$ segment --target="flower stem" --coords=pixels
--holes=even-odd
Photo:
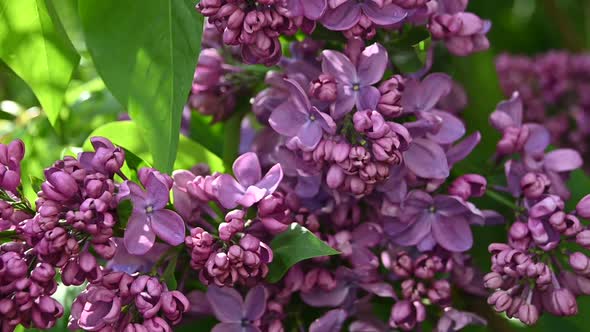
[[[512,202],[503,195],[495,191],[488,189],[485,195],[495,201],[505,206],[510,208],[515,211],[519,211],[519,207],[516,204]]]

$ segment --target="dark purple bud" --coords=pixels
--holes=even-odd
[[[335,79],[331,75],[327,74],[321,74],[318,78],[314,80],[310,83],[309,94],[319,100],[325,102],[334,102],[337,98],[337,84]]]
[[[404,87],[404,82],[403,78],[399,75],[395,75],[380,84],[379,89],[381,96],[377,106],[377,110],[385,117],[390,118],[394,118],[400,116],[403,112],[403,108],[401,102],[401,98],[403,93]]]
[[[416,326],[418,324],[422,322],[426,319],[426,310],[424,306],[421,302],[417,301],[411,302],[407,300],[403,300],[395,303],[392,308],[390,317],[389,321],[389,325],[394,328],[400,328],[406,330],[413,330]]]
[[[63,202],[68,200],[78,193],[78,185],[75,179],[69,174],[57,168],[50,168],[45,171],[45,174],[47,181],[43,183],[41,187],[44,195],[48,198],[59,202]]]

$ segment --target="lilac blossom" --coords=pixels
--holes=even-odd
[[[416,245],[422,250],[430,250],[437,244],[452,252],[462,252],[470,249],[473,243],[473,237],[470,227],[472,223],[480,224],[484,221],[480,215],[476,214],[461,200],[452,196],[438,195],[434,197],[423,191],[414,191],[409,193],[402,206],[398,221],[385,226],[385,230],[397,244],[408,246]]]
[[[138,184],[128,181],[127,184],[130,193],[129,196],[133,206],[133,211],[129,219],[124,236],[124,242],[129,253],[136,255],[142,255],[149,251],[155,243],[156,235],[170,245],[178,245],[184,241],[185,231],[185,225],[183,220],[176,212],[166,209],[169,199],[169,195],[170,189],[166,183],[160,179],[155,173],[150,173],[144,183],[146,188],[145,192]]]
[[[25,153],[25,148],[24,143],[20,140],[16,140],[7,145],[0,144],[0,188],[15,193],[17,188],[20,184],[21,180],[20,165]]]
[[[328,0],[328,8],[324,16],[321,21],[324,26],[331,30],[342,31],[347,30],[355,26],[365,16],[371,23],[384,26],[391,25],[401,22],[408,14],[406,10],[391,2],[386,5],[384,1],[372,0],[361,1],[351,0]]]
[[[336,130],[336,125],[330,116],[320,111],[314,106],[312,106],[306,94],[298,83],[293,80],[286,79],[285,81],[290,95],[288,100],[276,108],[270,116],[269,121],[270,126],[280,134],[289,137],[299,147],[304,150],[313,150],[322,138],[324,132],[330,134],[334,134]]]
[[[233,165],[233,171],[237,179],[235,179],[229,175],[223,174],[213,181],[213,185],[217,198],[223,207],[230,209],[234,208],[238,205],[245,207],[249,207],[271,194],[276,190],[283,177],[283,172],[280,164],[274,165],[263,178],[260,163],[258,157],[255,153],[249,152],[238,157]]]
[[[325,74],[329,74],[336,80],[338,89],[337,98],[331,109],[332,118],[339,120],[356,106],[358,111],[371,110],[375,110],[382,94],[374,85],[381,80],[388,64],[388,57],[387,52],[384,47],[376,43],[365,48],[360,54],[356,65],[344,54],[337,51],[328,50],[322,51],[322,69]]]
[[[286,5],[287,11],[287,15],[291,17],[299,17],[303,16],[313,21],[317,20],[323,16],[327,8],[327,0],[288,0]]]
[[[240,294],[235,289],[224,287],[210,286],[206,295],[215,317],[221,322],[214,327],[212,331],[219,332],[237,332],[248,331],[255,332],[260,330],[257,326],[266,309],[267,293],[264,286],[260,285],[251,289],[243,300]]]

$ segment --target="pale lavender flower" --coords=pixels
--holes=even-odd
[[[224,287],[221,288],[213,285],[209,287],[206,295],[215,316],[220,322],[212,330],[216,332],[241,332],[245,331],[252,332],[261,332],[257,325],[262,317],[266,310],[267,294],[265,287],[260,285],[251,289],[246,296],[244,301],[241,296],[234,288]]]
[[[381,80],[388,64],[388,57],[387,52],[384,47],[376,43],[365,48],[360,55],[356,65],[344,54],[337,51],[327,50],[323,51],[322,56],[322,68],[323,72],[332,76],[336,80],[338,89],[337,98],[336,102],[332,105],[331,114],[334,119],[339,119],[348,113],[356,106],[358,111],[371,110],[375,110],[381,97],[381,93],[376,87],[372,86]]]
[[[239,205],[245,207],[249,207],[271,194],[276,190],[283,177],[283,172],[280,164],[274,165],[263,178],[260,163],[258,157],[255,153],[249,152],[237,158],[233,165],[233,169],[236,179],[226,174],[220,175],[213,183],[217,197],[222,206],[228,209],[232,209]]]
[[[129,219],[124,236],[124,242],[129,253],[136,255],[143,255],[154,246],[156,235],[170,245],[178,245],[184,241],[185,233],[185,225],[183,220],[176,212],[166,209],[169,199],[169,194],[170,190],[166,183],[160,180],[156,174],[153,172],[148,175],[145,184],[146,192],[138,184],[128,181],[126,182],[129,189],[129,197],[133,205],[133,211]]]
[[[336,125],[332,118],[327,114],[322,112],[314,106],[312,106],[306,94],[300,85],[295,80],[286,79],[285,81],[290,95],[288,100],[276,108],[271,114],[269,120],[269,124],[274,130],[280,134],[291,138],[294,143],[303,150],[309,151],[314,149],[320,141],[324,132],[335,135]]]

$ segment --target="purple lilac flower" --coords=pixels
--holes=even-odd
[[[249,207],[271,194],[276,190],[283,177],[283,172],[280,164],[274,165],[263,178],[260,164],[257,154],[249,152],[238,157],[233,165],[233,171],[237,179],[235,179],[229,175],[220,175],[212,184],[215,189],[217,198],[223,207],[230,209],[234,208],[238,205],[245,207]]]
[[[25,148],[24,143],[20,140],[13,140],[9,145],[0,144],[0,188],[11,192],[16,193],[17,188],[20,184],[21,180],[20,165],[25,153]]]
[[[327,8],[327,0],[288,0],[286,5],[287,11],[287,15],[291,17],[301,17],[303,16],[313,21],[320,19],[324,14]]]
[[[484,219],[475,213],[461,200],[452,196],[438,195],[434,197],[423,191],[414,191],[409,193],[402,205],[398,221],[386,225],[385,231],[391,236],[392,240],[401,245],[408,246],[416,245],[422,250],[430,250],[437,244],[452,252],[462,252],[470,249],[473,243],[473,237],[470,227],[471,223],[482,224]]]
[[[146,190],[144,191],[138,184],[128,181],[126,182],[130,192],[129,197],[133,205],[133,211],[129,219],[124,236],[124,242],[129,253],[136,255],[142,255],[149,251],[155,243],[156,235],[170,245],[178,245],[184,241],[185,231],[185,225],[183,220],[176,212],[166,209],[169,199],[170,186],[154,173],[150,173],[144,183]]]
[[[215,316],[220,322],[213,329],[213,331],[226,332],[239,332],[246,331],[259,332],[260,319],[263,315],[266,309],[267,293],[264,286],[260,285],[251,289],[243,300],[240,294],[234,289],[226,287],[209,286],[207,293],[207,298]]]
[[[369,20],[373,24],[383,26],[392,25],[401,22],[408,14],[406,10],[391,2],[387,3],[379,0],[369,0],[360,2],[355,0],[328,0],[328,8],[324,16],[321,21],[324,26],[331,30],[342,31],[347,30],[352,28],[364,18]]]
[[[336,51],[326,50],[322,52],[322,69],[325,74],[329,74],[336,80],[338,89],[336,102],[332,105],[331,112],[333,118],[338,120],[351,111],[355,107],[360,111],[376,109],[378,103],[381,95],[378,89],[372,85],[380,81],[387,67],[388,61],[387,51],[380,44],[373,44],[362,51],[356,65],[344,54]],[[355,1],[348,1],[351,3]]]
[[[483,20],[473,13],[463,12],[452,14],[437,14],[431,17],[428,27],[434,40],[444,40],[446,48],[453,54],[459,56],[465,56],[473,53],[487,50],[490,45],[486,35],[491,28],[491,22]]]

